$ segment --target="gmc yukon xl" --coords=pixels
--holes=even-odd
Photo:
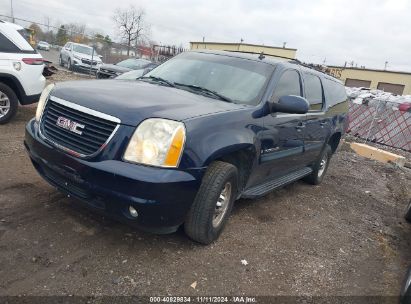
[[[348,104],[344,86],[332,77],[304,66],[297,61],[272,58],[260,54],[214,51],[190,51],[179,55],[159,66],[136,81],[98,80],[67,82],[49,86],[43,91],[35,117],[26,126],[25,145],[35,168],[44,179],[64,193],[76,198],[86,206],[118,219],[156,233],[171,233],[183,225],[186,233],[192,240],[208,245],[218,238],[226,223],[234,203],[237,199],[260,197],[277,188],[302,178],[312,184],[319,184],[323,179],[333,155],[345,130]]]

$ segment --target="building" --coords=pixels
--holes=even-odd
[[[374,89],[378,89],[398,95],[411,95],[411,73],[405,72],[382,70],[349,67],[329,66],[329,73],[338,78],[348,87],[364,87]]]
[[[263,52],[264,54],[279,57],[290,59],[295,59],[296,55],[297,49],[294,49],[282,47],[278,47],[259,45],[250,44],[244,43],[230,43],[208,42],[190,42],[190,49],[206,49],[228,51],[248,52],[253,53],[259,53]]]

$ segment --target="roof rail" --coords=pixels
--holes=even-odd
[[[332,77],[334,78],[336,77],[327,71],[329,70],[328,68],[318,64],[312,64],[314,63],[308,64],[304,63],[297,59],[293,59],[288,62],[299,65],[316,71]]]
[[[263,52],[252,52],[248,51],[232,50],[225,50],[223,51],[238,53],[251,54],[255,55],[259,55],[263,57],[268,56],[271,57],[277,58],[281,58],[291,60],[293,60],[293,58],[283,56],[267,54]],[[265,58],[261,58],[263,59]]]

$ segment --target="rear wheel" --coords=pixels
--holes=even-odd
[[[188,214],[184,225],[186,234],[195,241],[205,244],[209,244],[218,238],[222,231],[229,217],[237,192],[237,171],[236,167],[228,163],[217,161],[210,165],[203,179],[202,183],[191,208]]]
[[[2,83],[0,83],[0,124],[4,124],[6,123],[16,114],[18,106],[18,99],[16,95],[12,89],[8,86]]]
[[[330,160],[331,160],[332,152],[331,146],[327,144],[320,156],[319,160],[314,164],[312,173],[303,179],[307,182],[314,185],[317,185],[321,183],[324,177],[329,166]]]

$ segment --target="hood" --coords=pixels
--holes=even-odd
[[[100,69],[102,69],[110,71],[114,73],[124,73],[132,70],[132,69],[115,65],[113,64],[104,64],[102,65],[101,65]]]
[[[74,55],[83,59],[87,59],[90,60],[93,58],[91,57],[93,56],[82,53],[77,52],[73,52],[73,56]],[[94,54],[93,59],[93,61],[102,62],[102,61],[98,55]]]
[[[244,108],[248,106],[238,104],[230,103],[188,92],[180,89],[153,84],[141,81],[105,80],[89,80],[85,81],[78,81],[59,83],[54,87],[51,95],[97,111],[119,118],[124,125],[136,126],[142,121],[148,118],[163,118],[180,121],[199,116]]]

